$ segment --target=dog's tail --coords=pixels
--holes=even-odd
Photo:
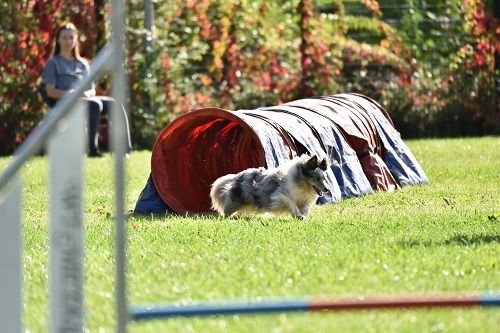
[[[219,178],[211,185],[210,196],[213,210],[219,212],[223,216],[225,216],[225,203],[228,198],[230,189],[231,189],[233,179],[235,175],[233,174],[229,174]]]

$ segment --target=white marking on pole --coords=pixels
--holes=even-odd
[[[6,197],[0,198],[0,305],[0,329],[4,332],[22,332],[22,261],[22,252],[21,211],[22,207],[21,202],[21,183],[16,175],[11,185],[7,187]]]
[[[85,141],[84,123],[88,113],[85,105],[81,101],[76,104],[76,109],[66,118],[60,122],[54,135],[49,142],[48,149],[50,157],[50,246],[50,308],[51,312],[50,327],[50,332],[83,332],[83,280],[84,276],[83,267],[83,216],[82,209],[83,157]]]

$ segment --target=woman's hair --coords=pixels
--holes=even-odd
[[[77,36],[78,39],[78,31],[76,27],[73,23],[69,22],[62,24],[57,30],[55,38],[54,38],[51,56],[54,56],[59,54],[61,50],[61,48],[58,42],[61,32],[65,30],[69,30],[74,32]],[[82,61],[83,59],[80,54],[79,47],[79,40],[77,40],[77,42],[75,46],[72,51],[73,55],[77,60]]]

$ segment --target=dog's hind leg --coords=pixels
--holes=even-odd
[[[241,206],[239,203],[236,203],[230,200],[226,200],[223,207],[223,216],[226,217],[233,217],[237,214],[236,213]]]

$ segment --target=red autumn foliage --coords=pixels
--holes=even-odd
[[[18,2],[12,6],[1,6],[0,15],[4,29],[9,32],[8,37],[2,37],[3,52],[0,56],[0,98],[2,102],[0,106],[0,154],[7,154],[12,152],[36,125],[44,114],[46,108],[37,93],[37,87],[43,67],[52,49],[51,41],[58,25],[68,18],[77,25],[84,40],[81,50],[82,56],[90,58],[95,54],[96,46],[96,33],[93,0],[73,0],[69,1],[55,0],[38,0],[40,1]]]
[[[194,0],[171,2],[154,1],[156,16],[155,45],[147,47],[144,36],[144,1],[133,0],[128,2],[128,45],[127,64],[130,86],[131,123],[135,146],[143,148],[150,148],[158,131],[177,115],[205,106],[214,106],[232,109],[249,108],[289,101],[296,98],[347,91],[360,92],[375,98],[391,111],[396,118],[408,124],[407,131],[418,129],[410,135],[435,135],[450,122],[447,135],[491,133],[495,117],[500,118],[491,103],[495,77],[499,70],[494,58],[500,51],[500,29],[498,20],[485,7],[485,0],[465,0],[456,19],[463,28],[462,35],[449,37],[459,43],[443,60],[440,68],[433,73],[423,70],[419,60],[397,29],[381,20],[383,1],[362,0],[369,18],[357,23],[352,15],[345,15],[344,1],[335,1],[325,10],[311,0],[257,1]],[[106,35],[104,18],[109,17],[110,9],[103,1],[90,0],[16,1],[0,7],[2,26],[8,33],[0,35],[1,50],[0,59],[0,154],[10,154],[34,127],[47,110],[38,96],[36,90],[41,71],[50,51],[54,30],[62,20],[70,19],[79,27],[82,39],[82,55],[92,59],[105,42]],[[379,40],[372,42],[351,38],[351,33],[357,33],[365,28]],[[456,118],[464,124],[457,124],[447,121]]]

